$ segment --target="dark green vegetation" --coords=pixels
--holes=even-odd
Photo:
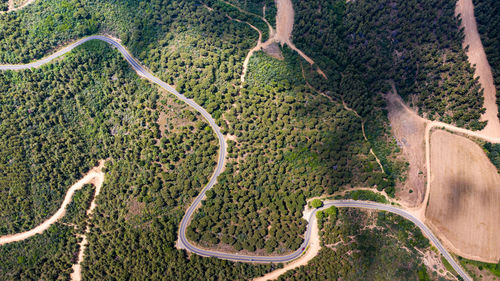
[[[381,212],[369,212],[356,209],[334,208],[318,213],[318,224],[320,231],[322,248],[317,256],[306,265],[288,272],[281,276],[278,280],[414,280],[429,280],[428,269],[423,265],[422,256],[417,250],[426,251],[429,247],[429,242],[415,225],[400,217],[392,214]],[[431,276],[436,279],[436,273],[432,272]]]
[[[474,14],[476,19],[478,31],[479,31],[482,43],[493,75],[494,83],[496,87],[497,104],[500,109],[500,50],[499,46],[500,38],[500,2],[495,0],[473,0],[474,8]],[[500,111],[499,116],[500,118]]]
[[[372,201],[382,203],[388,203],[388,200],[382,195],[371,191],[365,190],[354,190],[356,191],[351,191],[346,193],[345,196],[338,196],[338,199],[349,199],[367,201]]]
[[[72,271],[71,268],[75,262],[79,250],[77,234],[82,234],[87,220],[86,212],[92,197],[94,190],[91,185],[85,185],[82,189],[75,192],[73,202],[68,205],[66,214],[62,221],[58,222],[53,225],[46,231],[41,234],[26,240],[5,245],[0,247],[0,280],[67,280]]]
[[[496,144],[487,142],[483,144],[483,148],[485,151],[488,157],[491,161],[497,168],[500,174],[500,144]]]
[[[283,62],[258,52],[251,59],[246,82],[241,90],[239,80],[245,55],[257,40],[257,33],[246,24],[230,20],[225,15],[250,22],[266,33],[268,28],[257,16],[243,12],[221,1],[206,1],[216,9],[212,13],[199,2],[158,0],[148,1],[48,0],[37,2],[16,13],[0,15],[0,62],[17,63],[40,58],[64,42],[98,32],[112,34],[120,38],[133,54],[162,79],[175,86],[210,112],[225,133],[230,135],[226,169],[194,218],[188,232],[189,238],[205,246],[223,245],[229,249],[281,253],[297,249],[306,225],[301,218],[306,198],[333,193],[341,187],[376,186],[394,196],[394,184],[404,172],[404,164],[393,157],[398,151],[387,124],[384,99],[377,93],[388,91],[391,78],[409,101],[411,97],[429,113],[471,128],[480,127],[477,123],[481,99],[461,51],[451,4],[434,1],[393,3],[386,1],[355,1],[351,3],[312,1],[297,3],[295,42],[318,62],[329,78],[325,81],[295,54],[285,47]],[[90,42],[62,61],[36,70],[1,73],[0,78],[2,113],[1,187],[0,233],[9,233],[32,227],[57,210],[67,187],[101,159],[107,159],[105,183],[91,225],[88,251],[83,266],[83,277],[89,279],[147,279],[212,280],[236,280],[254,277],[272,269],[272,265],[250,265],[192,256],[174,248],[178,225],[186,207],[207,181],[215,166],[216,142],[209,127],[196,113],[136,77],[118,54],[99,42]],[[259,15],[264,4],[274,13],[272,1],[245,1],[244,7]],[[410,41],[426,34],[429,15],[441,15],[424,43]],[[450,60],[437,75],[429,60],[444,54]],[[413,253],[399,253],[392,242],[377,256],[394,258],[393,251],[405,258]],[[74,206],[84,206],[93,192],[87,187],[77,195]],[[363,139],[360,118],[342,106],[342,99],[364,119],[369,143]],[[408,267],[407,276],[415,277],[421,264],[400,259]],[[75,242],[65,242],[54,256],[64,257]],[[334,98],[332,103],[305,85],[305,81]],[[344,272],[349,271],[360,256],[346,257]],[[383,174],[369,151],[372,147],[388,173]],[[351,274],[366,274],[371,265],[366,258],[361,268]],[[368,233],[361,241],[379,240],[384,234]],[[80,219],[84,213],[70,206],[70,213]],[[374,250],[368,245],[362,250],[373,256]],[[9,267],[9,272],[22,272],[22,267]],[[407,241],[421,245],[417,235]],[[404,26],[395,33],[388,28]],[[308,17],[317,18],[317,27]],[[439,96],[440,103],[429,103]],[[415,73],[416,64],[424,66]],[[321,5],[321,17],[315,15]]]
[[[101,192],[91,227],[89,252],[85,259],[83,274],[85,278],[102,280],[103,276],[123,280],[124,274],[133,279],[148,276],[157,280],[170,276],[179,276],[186,279],[240,279],[261,274],[271,266],[255,266],[195,257],[188,259],[185,253],[175,250],[173,246],[177,236],[176,232],[185,204],[208,179],[213,170],[217,146],[211,131],[200,117],[184,105],[178,104],[165,93],[159,93],[146,82],[137,78],[120,55],[101,42],[89,42],[62,61],[32,71],[4,72],[0,74],[3,109],[18,113],[8,122],[1,122],[5,129],[17,129],[28,147],[34,147],[29,152],[34,159],[45,159],[30,167],[41,170],[35,175],[48,177],[47,181],[59,184],[60,195],[44,202],[44,206],[32,205],[21,210],[27,216],[39,210],[51,215],[61,202],[66,187],[60,177],[70,174],[76,179],[81,171],[86,171],[96,164],[93,159],[109,158],[106,165],[106,181]],[[22,242],[0,247],[2,251],[25,253],[15,262],[16,256],[3,255],[6,264],[0,271],[10,279],[56,279],[58,275],[67,278],[77,250],[75,233],[72,228],[57,224],[43,235]],[[80,206],[87,206],[93,191],[87,186],[75,195],[75,201],[68,208],[68,216],[63,222],[74,223],[81,219],[84,212]],[[4,231],[12,231],[16,225],[27,227],[10,208],[18,208],[14,204],[2,204],[4,220],[9,223]],[[46,148],[29,145],[40,135],[45,136]],[[38,179],[27,172],[25,181],[36,187]],[[167,125],[162,128],[157,123],[161,113],[165,115]],[[66,153],[74,161],[88,161],[77,165],[63,157]],[[14,182],[17,178],[3,175],[4,180]],[[2,194],[4,203],[10,198],[8,192]],[[35,190],[48,193],[48,189],[38,186]],[[61,153],[57,150],[79,148],[73,151]],[[13,159],[6,156],[2,160],[8,163]],[[43,129],[51,134],[35,133]],[[33,249],[27,252],[23,249],[31,245]],[[25,117],[15,123],[17,115]],[[62,171],[49,172],[60,166]],[[24,199],[38,198],[29,194]],[[19,157],[18,162],[30,160]],[[23,151],[22,146],[13,151]],[[165,260],[173,261],[165,266]],[[12,146],[15,141],[3,146]],[[69,180],[67,185],[71,185],[74,180]],[[31,220],[32,225],[40,222]]]
[[[373,116],[384,103],[380,99],[380,93],[388,92],[387,81],[393,80],[399,93],[413,106],[419,109],[420,115],[476,130],[485,127],[479,120],[482,109],[483,99],[478,82],[473,79],[473,71],[461,46],[463,35],[458,28],[458,20],[454,16],[455,1],[442,0],[406,1],[379,0],[373,1],[353,1],[346,4],[341,0],[328,2],[320,1],[301,1],[295,0],[296,17],[293,34],[295,43],[299,48],[308,50],[330,79],[324,84],[319,78],[313,83],[332,96],[344,100],[366,120],[373,120]],[[380,133],[374,123],[367,121],[369,140],[376,140]]]
[[[0,246],[0,280],[68,280],[69,276],[72,271],[71,267],[75,261],[75,257],[78,252],[77,231],[72,227],[57,222],[42,234],[23,241]]]
[[[466,269],[468,265],[469,266],[478,268],[480,270],[486,269],[487,270],[493,275],[497,277],[500,277],[500,262],[496,264],[488,263],[466,259],[462,257],[459,257],[459,261]],[[478,278],[475,274],[471,276],[475,279],[479,279]],[[471,273],[470,270],[467,272]]]
[[[345,110],[339,103],[333,103],[304,86],[298,56],[285,49],[283,62],[257,52],[250,61],[247,83],[235,98],[234,106],[224,114],[229,133],[237,138],[228,142],[228,164],[213,191],[208,192],[202,208],[195,216],[187,232],[188,238],[206,246],[212,246],[222,242],[236,250],[243,250],[265,254],[273,252],[282,253],[297,249],[301,245],[306,223],[301,217],[306,198],[336,192],[341,185],[367,185],[368,179],[376,179],[376,184],[383,185],[386,179],[369,151],[369,144],[363,140],[360,121],[353,112]]]
[[[0,12],[7,11],[8,9],[8,1],[10,0],[0,0]]]

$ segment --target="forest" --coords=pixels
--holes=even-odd
[[[306,265],[290,271],[279,277],[279,280],[393,280],[454,280],[449,276],[443,278],[436,268],[428,268],[423,261],[423,252],[431,252],[429,242],[415,225],[400,217],[389,213],[346,208],[339,208],[331,207],[323,211],[317,213],[318,223],[320,230],[322,248],[317,256]]]
[[[500,50],[497,43],[500,42],[500,32],[498,26],[500,26],[500,2],[493,0],[473,0],[474,8],[474,14],[476,19],[478,31],[479,31],[481,40],[487,57],[488,63],[490,64],[496,89],[497,105],[500,109]],[[500,119],[500,110],[498,115]]]
[[[500,144],[496,144],[487,142],[485,142],[482,146],[486,153],[488,157],[491,161],[497,168],[500,174]]]
[[[272,1],[148,1],[41,0],[15,13],[0,14],[0,63],[21,63],[40,58],[67,42],[95,33],[109,34],[120,38],[134,56],[159,77],[205,108],[214,118],[228,138],[228,156],[226,168],[194,217],[187,233],[189,239],[198,245],[257,254],[283,254],[299,248],[305,228],[302,212],[307,198],[358,186],[379,188],[394,197],[396,184],[405,172],[405,163],[398,158],[400,152],[391,134],[381,93],[389,91],[392,79],[400,92],[422,115],[479,130],[482,97],[460,44],[462,36],[453,13],[454,4],[443,0],[403,1],[294,1],[296,16],[293,39],[297,46],[311,56],[326,73],[327,80],[316,73],[315,69],[286,47],[282,49],[284,60],[276,60],[259,51],[251,59],[245,84],[240,82],[243,61],[249,49],[255,46],[259,34],[245,23],[235,22],[226,16],[250,22],[266,33],[268,28],[262,20],[264,4],[268,21],[274,23],[276,8]],[[187,206],[207,181],[215,166],[217,143],[212,131],[197,113],[138,77],[116,51],[101,42],[88,42],[61,60],[38,69],[0,73],[1,108],[0,139],[4,148],[0,153],[0,201],[0,235],[26,230],[43,221],[58,208],[68,187],[101,159],[106,159],[106,177],[92,221],[83,221],[82,209],[93,190],[89,185],[76,195],[65,219],[43,235],[0,248],[15,254],[1,258],[0,279],[17,280],[66,278],[77,251],[76,236],[86,222],[90,224],[89,242],[83,267],[83,278],[87,280],[148,278],[168,281],[172,275],[181,280],[242,280],[261,275],[281,265],[244,264],[200,257],[175,249],[177,228]],[[407,233],[410,227],[398,221],[397,227],[386,221],[396,218],[376,218],[382,225],[379,232],[362,232],[363,252],[393,259],[403,256],[398,266],[412,268],[407,273],[383,271],[383,260],[371,265],[366,256],[344,257],[339,265],[345,270],[330,274],[345,274],[360,258],[363,266],[346,278],[370,278],[372,265],[378,269],[373,274],[393,277],[425,275],[414,251],[399,253],[396,243],[428,247],[418,235],[396,236],[398,241],[385,241],[382,248],[367,242],[377,242],[384,231]],[[381,159],[385,174],[370,153],[371,147]],[[326,249],[318,258],[322,264],[333,250]],[[345,222],[357,213],[350,215],[340,211],[338,216]],[[338,227],[325,221],[325,230]],[[368,141],[363,138],[362,123],[365,127]],[[444,67],[435,67],[444,56]],[[371,195],[352,193],[358,198]]]

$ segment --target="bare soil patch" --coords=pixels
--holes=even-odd
[[[497,172],[496,167],[491,163],[482,149],[475,142],[463,137],[439,130],[431,133],[431,164],[432,174],[430,183],[431,187],[428,205],[426,212],[426,223],[432,228],[439,231],[434,232],[442,239],[445,245],[456,253],[470,259],[496,263],[500,258],[500,237],[499,233],[500,227],[500,176]]]
[[[276,42],[272,42],[272,43],[266,46],[264,46],[263,51],[270,56],[279,60],[283,60],[284,59],[283,55],[279,46]]]
[[[415,113],[407,109],[404,105],[400,97],[394,91],[384,96],[387,102],[388,116],[390,121],[392,132],[397,142],[403,153],[403,157],[410,163],[406,183],[396,186],[396,196],[406,203],[410,207],[415,207],[423,201],[425,196],[426,165],[425,156],[425,141],[424,137],[425,133],[426,121]]]
[[[487,135],[490,136],[500,137],[500,123],[497,115],[498,111],[498,107],[496,103],[496,89],[494,83],[490,65],[489,65],[477,28],[476,21],[474,15],[474,8],[472,0],[458,0],[456,7],[455,14],[461,14],[462,22],[462,26],[464,29],[465,38],[463,42],[463,48],[469,46],[467,53],[468,59],[471,64],[475,66],[475,77],[479,77],[479,81],[484,90],[484,106],[486,109],[485,113],[481,116],[481,120],[488,121],[487,125],[482,132]]]
[[[291,37],[294,21],[294,11],[293,6],[291,0],[276,0],[277,7],[276,24],[276,34],[275,39],[281,43],[282,45],[286,43]]]

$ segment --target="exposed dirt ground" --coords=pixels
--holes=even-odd
[[[263,51],[270,56],[280,60],[282,60],[284,59],[283,55],[279,46],[276,42],[274,42],[268,45],[263,48]]]
[[[403,102],[393,88],[393,93],[385,95],[387,103],[388,116],[390,121],[392,132],[407,161],[410,163],[406,182],[401,186],[397,186],[396,191],[396,196],[404,202],[408,207],[415,207],[423,201],[425,194],[426,167],[425,162],[425,141],[424,137],[425,133],[426,121],[414,112],[409,110],[403,106]]]
[[[476,21],[474,15],[474,8],[472,0],[458,0],[456,7],[455,14],[461,14],[462,22],[462,27],[464,27],[465,38],[463,44],[464,47],[469,46],[467,53],[469,62],[476,67],[474,76],[479,77],[479,81],[484,90],[484,107],[486,108],[486,112],[481,117],[482,121],[486,120],[489,122],[482,132],[486,135],[500,137],[500,123],[497,115],[498,111],[498,107],[496,103],[496,89],[494,84],[490,64],[489,66],[477,28]]]
[[[495,166],[491,163],[482,149],[474,142],[464,137],[452,134],[438,129],[431,134],[431,166],[432,174],[429,201],[426,212],[426,222],[435,232],[453,252],[470,259],[496,263],[500,258],[500,237],[499,233],[500,227],[500,190],[499,186],[500,177]]]
[[[293,6],[291,0],[277,0],[276,3],[277,7],[276,24],[276,35],[275,39],[281,43],[281,44],[285,44],[290,38],[292,33],[294,21],[294,11]]]

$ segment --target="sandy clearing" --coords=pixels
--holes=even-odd
[[[276,34],[275,39],[281,43],[282,45],[286,43],[291,37],[294,21],[294,12],[293,5],[291,0],[277,0],[276,3],[277,7],[276,24]]]
[[[48,219],[41,224],[32,229],[28,231],[10,235],[0,237],[0,245],[24,240],[31,237],[42,233],[46,230],[53,224],[62,218],[65,214],[67,205],[71,202],[73,194],[78,190],[82,188],[86,184],[92,184],[96,185],[96,189],[98,184],[102,184],[102,182],[104,175],[101,171],[105,161],[100,161],[100,165],[92,169],[80,180],[70,187],[66,194],[63,202],[57,212]],[[95,204],[93,201],[92,204],[90,208],[95,208]]]
[[[274,280],[280,276],[290,270],[303,266],[307,265],[309,261],[313,259],[319,252],[321,248],[320,242],[319,231],[316,217],[314,215],[310,222],[312,225],[310,241],[308,248],[304,255],[295,260],[281,268],[271,272],[261,277],[253,279],[257,281]]]
[[[406,110],[401,99],[397,94],[394,84],[393,85],[393,91],[383,96],[387,102],[388,117],[391,125],[391,130],[398,143],[402,150],[404,156],[409,163],[408,177],[405,183],[401,186],[397,186],[396,191],[396,196],[406,203],[408,206],[415,207],[419,205],[425,199],[426,179],[425,142],[424,135],[425,137],[426,120],[417,115],[415,112]],[[412,193],[408,192],[413,189]]]
[[[86,234],[88,234],[90,230],[90,226],[87,224],[84,234],[79,236],[83,239],[79,244],[79,252],[77,261],[72,267],[73,271],[70,276],[71,280],[76,281],[81,281],[81,263],[83,262],[85,249],[88,243],[87,239]],[[90,205],[86,213],[89,221],[92,217],[93,210],[95,209],[96,205],[95,201],[99,194],[104,181],[104,174],[101,170],[104,165],[104,161],[100,161],[100,165],[98,167],[98,173],[94,180],[93,184],[95,185],[95,193]]]
[[[476,66],[474,78],[479,76],[479,81],[484,90],[484,106],[486,109],[485,113],[481,116],[481,120],[488,121],[487,125],[481,132],[489,136],[500,137],[500,123],[497,115],[498,111],[498,107],[496,103],[496,89],[494,83],[490,65],[489,65],[477,28],[476,21],[474,15],[474,8],[472,0],[458,0],[456,5],[455,14],[461,14],[462,22],[462,27],[464,28],[465,38],[463,43],[463,47],[469,46],[467,53],[468,59],[471,64]]]
[[[496,263],[500,258],[500,236],[498,232],[500,228],[500,203],[500,191],[499,187],[500,177],[495,166],[491,163],[482,149],[474,142],[464,137],[455,135],[441,130],[437,130],[431,133],[431,164],[432,176],[430,180],[431,186],[429,201],[426,213],[426,222],[435,232],[449,249],[460,255],[470,259]]]

